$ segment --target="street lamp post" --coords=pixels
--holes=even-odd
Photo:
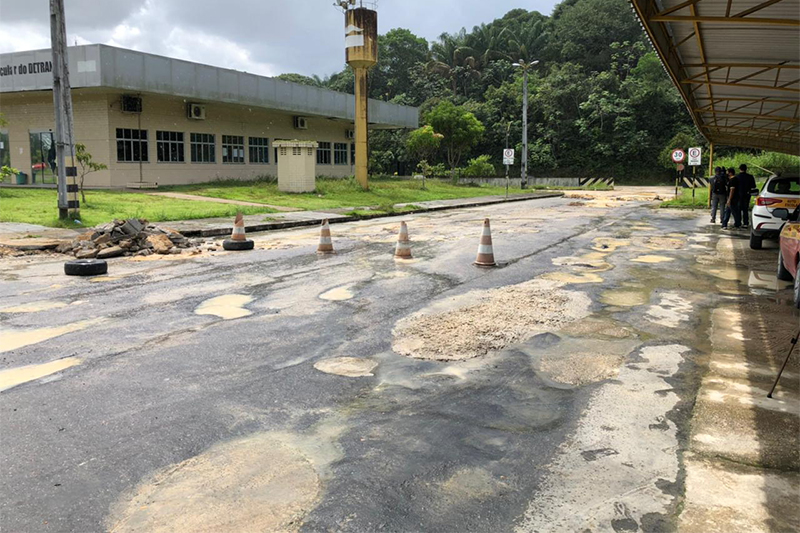
[[[523,113],[522,142],[523,146],[521,162],[521,188],[525,189],[527,185],[527,171],[528,149],[528,124],[527,119],[528,97],[528,70],[539,63],[539,59],[531,62],[525,62],[521,60],[517,63],[514,63],[513,66],[521,68],[523,72]]]

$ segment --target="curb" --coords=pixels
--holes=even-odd
[[[451,206],[438,206],[394,213],[380,213],[372,215],[350,216],[341,216],[328,219],[330,224],[342,223],[369,219],[394,217],[426,212],[430,212],[483,206],[504,203],[563,197],[564,192],[555,192],[551,193],[540,194],[523,197],[508,198],[479,202],[473,202]],[[309,226],[315,226],[321,224],[323,218],[283,222],[268,222],[244,226],[246,232],[259,232]],[[209,237],[230,235],[230,226],[216,228],[189,230],[180,231],[185,237]]]

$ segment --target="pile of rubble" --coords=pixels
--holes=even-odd
[[[131,218],[126,220],[117,220],[95,227],[82,234],[72,241],[61,244],[56,250],[61,253],[69,253],[74,254],[76,258],[97,258],[102,259],[126,255],[132,255],[143,256],[155,253],[160,254],[180,254],[182,250],[193,246],[192,242],[177,231],[150,224],[147,220]]]

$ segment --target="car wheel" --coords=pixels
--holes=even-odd
[[[64,271],[66,275],[75,276],[89,276],[106,274],[108,269],[106,260],[90,259],[79,259],[77,260],[67,261],[64,265]]]
[[[762,249],[763,240],[763,236],[756,236],[751,230],[750,237],[750,248],[756,250]]]
[[[225,239],[223,242],[223,250],[236,251],[250,250],[254,249],[254,241],[249,239],[242,241],[235,241],[231,239]]]
[[[796,307],[800,309],[800,274],[797,274],[799,275],[795,277],[794,286],[794,302]]]
[[[782,251],[779,251],[778,261],[777,276],[778,279],[784,281],[792,281],[793,278],[791,274],[785,266],[782,255]],[[800,272],[799,275],[796,277],[800,277]]]

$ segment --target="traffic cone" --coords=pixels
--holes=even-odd
[[[233,251],[252,250],[254,247],[254,241],[246,238],[243,217],[239,211],[236,216],[231,237],[223,241],[223,250]]]
[[[401,222],[399,234],[394,254],[396,258],[405,259],[411,259],[412,257],[410,245],[410,240],[408,234],[408,230],[406,222]]]
[[[320,233],[320,239],[317,251],[317,253],[322,254],[331,254],[335,253],[332,244],[330,229],[328,219],[324,219],[322,223]]]
[[[230,239],[234,241],[244,241],[246,240],[244,224],[242,213],[238,212],[235,219],[234,224],[233,230]]]
[[[493,251],[489,218],[485,218],[484,220],[482,233],[478,250],[477,257],[474,264],[478,266],[491,267],[497,266],[494,258]]]

